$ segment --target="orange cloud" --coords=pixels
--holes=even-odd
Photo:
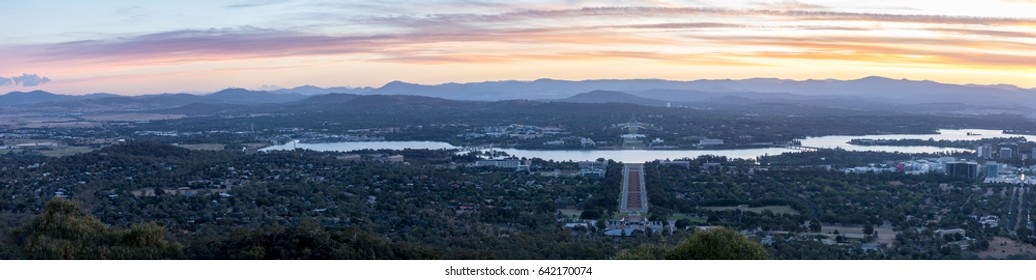
[[[374,27],[351,33],[319,33],[253,28],[186,30],[73,42],[4,47],[0,52],[5,67],[44,74],[61,81],[56,73],[76,83],[88,83],[92,77],[118,77],[127,72],[169,73],[216,71],[230,72],[281,71],[300,71],[306,67],[252,65],[257,60],[299,59],[332,59],[337,63],[358,62],[421,66],[447,64],[459,67],[483,67],[538,63],[559,65],[570,62],[626,63],[641,68],[671,70],[673,66],[721,66],[754,69],[760,67],[797,67],[805,61],[843,61],[849,64],[895,67],[954,68],[1005,71],[1031,71],[1036,63],[1028,50],[1036,49],[1035,35],[1036,20],[1024,18],[891,14],[840,12],[794,1],[788,1],[763,9],[738,9],[695,7],[591,7],[584,8],[512,10],[498,13],[471,13],[367,17],[351,23]]]

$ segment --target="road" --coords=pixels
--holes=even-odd
[[[620,210],[627,212],[647,212],[648,210],[645,181],[644,178],[644,165],[637,163],[629,163],[624,164],[623,175],[623,190],[621,199]]]

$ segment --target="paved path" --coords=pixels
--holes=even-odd
[[[628,163],[624,164],[623,175],[623,184],[620,211],[627,211],[647,212],[648,210],[646,191],[646,187],[644,183],[644,171],[643,164]]]

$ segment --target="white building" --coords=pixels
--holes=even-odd
[[[685,168],[689,168],[690,166],[690,162],[688,161],[682,161],[660,160],[658,161],[660,165],[673,165]]]
[[[404,156],[402,155],[393,155],[386,157],[384,161],[388,163],[400,163],[404,162]]]
[[[621,135],[621,138],[625,140],[637,140],[646,138],[646,135],[642,134],[625,134]]]
[[[641,216],[638,214],[630,214],[619,220],[611,220],[607,222],[607,226],[605,231],[605,235],[610,236],[630,236],[634,230],[645,231],[650,230],[655,233],[661,233],[665,228],[665,224],[660,221],[648,221],[646,217]]]
[[[699,146],[716,145],[723,145],[725,140],[721,139],[717,139],[703,138],[699,140]]]
[[[492,159],[488,160],[479,160],[475,162],[474,167],[493,167],[508,168],[512,168],[518,171],[527,171],[530,169],[531,161],[527,160],[523,161],[518,159]]]
[[[981,145],[977,147],[976,152],[977,153],[977,157],[981,158],[988,159],[993,157],[993,153],[992,146],[987,144],[985,145]]]
[[[592,139],[588,138],[581,138],[580,141],[581,146],[585,148],[588,147],[593,147],[597,144]]]

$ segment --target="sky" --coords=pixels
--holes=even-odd
[[[659,78],[675,80],[764,78],[805,79],[852,79],[874,76],[964,84],[1009,84],[1036,89],[1036,0],[941,1],[937,0],[889,1],[733,1],[729,0],[555,1],[304,1],[300,0],[178,1],[0,1],[0,22],[5,28],[0,34],[0,92],[37,89],[70,95],[100,92],[132,95],[171,92],[210,92],[229,87],[258,88],[296,87],[301,85],[332,86],[379,86],[395,80],[426,84],[498,80]]]

